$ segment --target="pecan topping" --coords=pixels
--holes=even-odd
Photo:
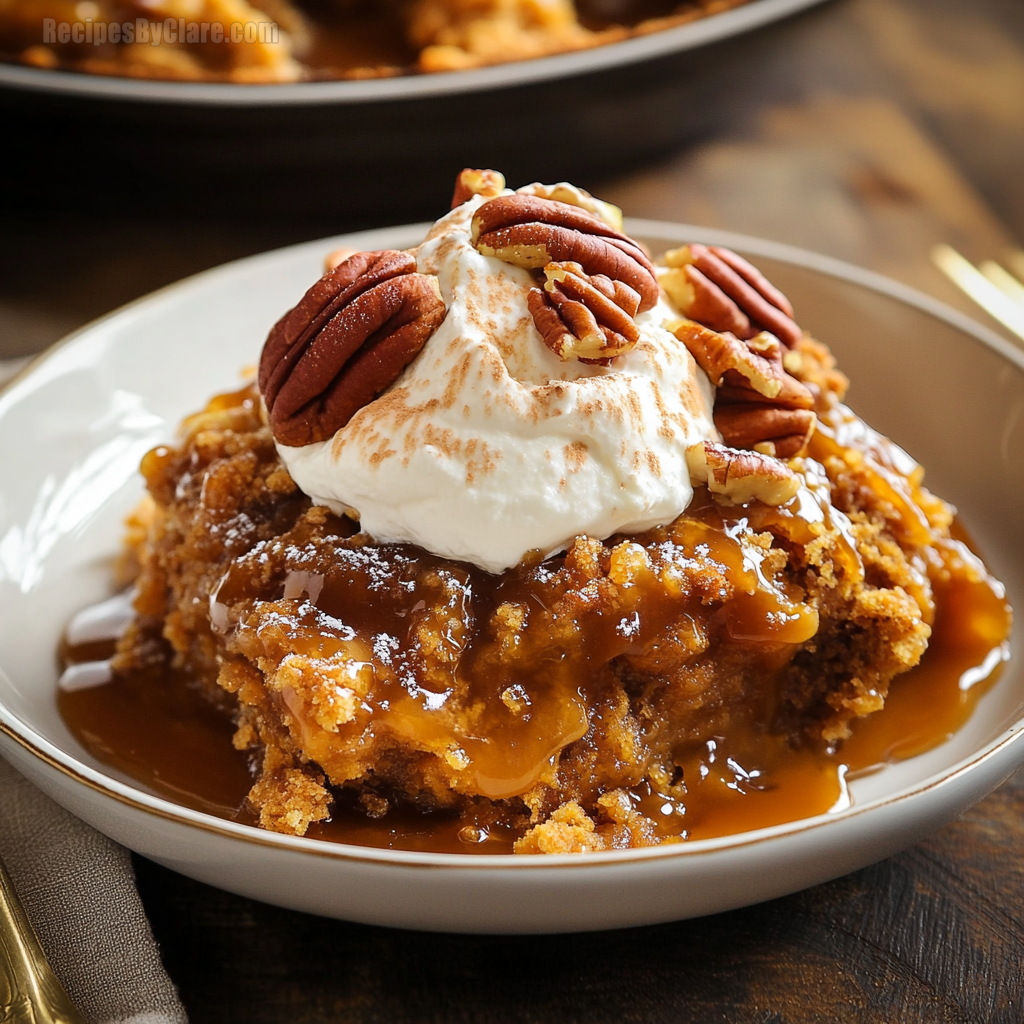
[[[783,461],[752,451],[740,451],[710,442],[700,442],[686,449],[686,460],[693,484],[706,484],[711,493],[721,495],[739,505],[755,499],[771,505],[782,505],[796,495],[800,484],[799,477]]]
[[[725,248],[692,244],[666,253],[663,259],[671,269],[661,277],[661,285],[668,297],[685,316],[717,331],[733,333],[742,339],[751,338],[762,330],[769,330],[788,347],[792,347],[802,338],[802,331],[793,320],[793,311],[788,299],[753,266],[737,254]]]
[[[639,330],[634,319],[640,303],[640,295],[626,284],[601,275],[587,275],[580,264],[572,262],[551,263],[544,267],[545,282],[542,289],[530,289],[528,306],[546,345],[563,360],[575,357],[587,362],[600,362],[624,353],[634,347],[639,339]]]
[[[659,299],[659,286],[652,264],[638,243],[580,207],[532,195],[515,194],[492,199],[478,208],[472,219],[472,236],[474,244],[481,253],[524,268],[541,269],[549,263],[579,263],[586,275],[602,275],[627,285],[640,296],[639,312],[651,309]]]
[[[623,231],[623,216],[620,208],[595,197],[585,190],[565,181],[551,185],[536,182],[516,190],[518,194],[531,195],[564,203],[581,208],[598,218],[617,231]]]
[[[736,448],[749,448],[782,458],[789,458],[801,452],[809,439],[815,423],[814,398],[809,389],[785,370],[783,349],[777,338],[763,331],[745,343],[729,333],[720,334],[690,320],[667,325],[678,339],[683,342],[716,387],[714,422],[727,444]]]
[[[435,278],[417,273],[415,258],[406,251],[358,252],[324,275],[271,330],[260,358],[259,383],[276,441],[287,446],[300,446],[328,439],[358,411],[394,383],[443,320],[446,312]]]
[[[722,436],[733,445],[753,450],[782,459],[793,458],[805,449],[815,424],[815,417],[812,410],[796,409],[742,404],[738,403],[733,405],[715,406],[714,421]]]
[[[499,195],[505,189],[505,179],[501,173],[490,169],[484,169],[464,168],[457,177],[450,209],[463,204],[475,195],[490,197]]]

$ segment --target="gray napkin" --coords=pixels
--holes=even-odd
[[[0,360],[0,387],[29,362],[28,358],[17,358],[19,359]]]
[[[0,855],[51,964],[71,998],[91,1024],[187,1024],[185,1011],[163,965],[136,888],[129,852],[83,823],[45,796],[0,758]],[[0,386],[19,369],[27,360],[0,361]]]
[[[129,852],[89,827],[49,799],[0,758],[0,855],[51,964],[71,998],[91,1024],[186,1024],[186,1013],[164,968],[136,887]]]

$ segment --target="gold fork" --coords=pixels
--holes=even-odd
[[[4,867],[0,860],[0,1020],[5,1024],[86,1024],[85,1019],[74,1006],[49,964]]]
[[[1024,282],[995,261],[986,260],[977,267],[949,245],[941,243],[933,247],[931,254],[933,262],[963,291],[988,313],[1024,342]],[[1024,252],[1012,251],[1007,258],[1017,275],[1024,277]]]

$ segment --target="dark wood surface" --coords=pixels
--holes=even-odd
[[[371,1024],[592,1024],[596,1022],[779,1024],[786,1022],[869,1022],[939,1024],[1016,1024],[1024,1018],[1024,879],[1022,875],[1023,773],[931,839],[876,865],[791,897],[713,917],[653,927],[565,936],[491,937],[400,932],[301,915],[219,892],[141,860],[137,864],[140,887],[165,958],[195,1024],[224,1021]]]
[[[929,840],[882,863],[804,893],[712,918],[635,930],[563,937],[497,938],[405,933],[307,917],[217,892],[143,860],[137,863],[140,886],[168,965],[194,1022],[424,1022],[721,1021],[733,1024],[816,1021],[1024,1022],[1024,775],[1020,775]],[[949,241],[973,258],[1000,257],[1024,240],[1024,5],[1017,0],[836,0],[771,30],[771,44],[750,67],[712,82],[716,117],[685,149],[613,179],[580,182],[635,215],[713,225],[786,241],[850,260],[909,282],[992,324],[931,267],[927,251],[936,241]],[[0,222],[0,358],[28,355],[89,319],[164,283],[234,257],[352,227],[330,219],[298,222],[214,211],[177,214],[130,204],[102,216],[14,210]]]

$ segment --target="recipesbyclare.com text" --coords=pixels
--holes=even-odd
[[[184,18],[168,18],[161,20],[137,19],[133,21],[109,22],[90,19],[71,22],[59,22],[53,18],[45,18],[43,22],[43,44],[68,43],[100,45],[108,44],[208,44],[237,44],[248,43],[277,44],[280,39],[280,27],[273,21],[253,21],[228,23],[188,21]]]

